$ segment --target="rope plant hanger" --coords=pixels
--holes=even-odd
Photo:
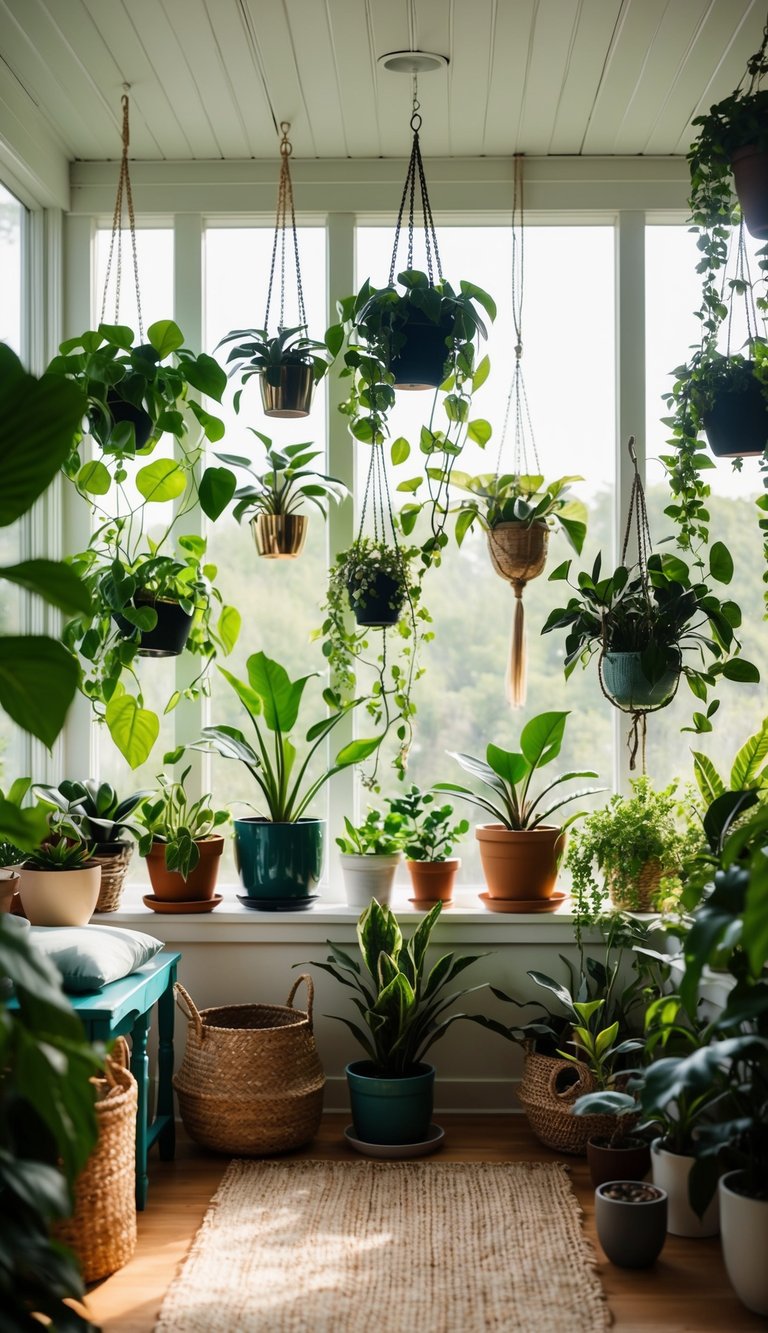
[[[114,323],[119,324],[122,277],[122,241],[124,208],[127,213],[132,255],[137,312],[139,343],[143,342],[144,334],[140,287],[134,206],[128,161],[128,152],[130,141],[129,112],[129,97],[125,92],[121,98],[122,116],[122,150],[120,167],[100,315],[100,324],[105,321],[111,275],[116,250]]]
[[[511,584],[515,599],[506,684],[507,699],[514,708],[525,704],[527,680],[527,647],[523,601],[523,594],[528,582],[543,573],[547,558],[549,530],[545,521],[532,520],[533,508],[525,497],[538,491],[542,483],[540,462],[532,425],[523,372],[524,220],[523,153],[514,156],[511,299],[515,339],[515,363],[498,451],[493,492],[500,499],[511,492],[516,496],[510,520],[494,522],[492,510],[487,534],[490,558],[497,574]],[[505,474],[502,465],[509,432],[513,435],[512,474]]]
[[[628,737],[630,771],[635,771],[639,750],[643,775],[646,770],[647,715],[669,705],[676,694],[680,676],[680,660],[676,670],[666,670],[660,678],[652,682],[643,674],[639,644],[652,645],[654,641],[653,627],[659,615],[652,597],[648,563],[652,546],[644,489],[639,473],[634,436],[629,436],[628,449],[633,467],[633,479],[622,551],[621,564],[626,571],[628,554],[633,534],[637,550],[635,573],[639,589],[640,611],[633,607],[634,623],[630,630],[638,642],[638,651],[611,652],[611,632],[603,615],[603,631],[598,663],[598,673],[602,692],[612,705],[629,716],[631,721]]]

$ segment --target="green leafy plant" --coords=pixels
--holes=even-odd
[[[190,801],[185,789],[185,782],[191,770],[189,765],[175,782],[163,774],[158,775],[159,793],[156,799],[145,799],[138,815],[141,832],[138,849],[143,857],[148,855],[154,842],[165,844],[165,863],[167,870],[178,872],[185,881],[201,860],[198,843],[210,837],[229,820],[229,810],[213,808],[212,794],[208,793],[196,801]]]
[[[230,374],[237,374],[244,386],[253,375],[263,375],[269,385],[280,386],[280,370],[286,366],[306,365],[311,367],[315,383],[319,382],[329,369],[332,359],[326,344],[308,337],[305,324],[294,328],[281,328],[275,336],[270,336],[265,329],[247,329],[231,331],[217,344],[217,348],[235,342],[227,357],[227,365],[231,367]],[[238,390],[234,397],[235,412],[239,411],[242,390]]]
[[[676,555],[650,555],[647,586],[641,572],[620,565],[611,575],[602,578],[602,559],[598,554],[590,573],[580,572],[576,584],[570,583],[571,560],[562,563],[550,576],[550,581],[567,581],[574,594],[565,606],[551,611],[541,633],[565,629],[565,674],[567,679],[580,661],[585,667],[592,658],[606,652],[640,652],[643,671],[650,685],[659,682],[670,670],[683,673],[696,699],[706,702],[709,690],[720,678],[751,683],[760,680],[758,668],[738,655],[739,644],[734,632],[742,618],[738,607],[732,601],[720,602],[706,582],[693,582],[688,564]],[[710,551],[710,578],[727,584],[733,576],[733,561],[725,545],[718,541]],[[712,701],[705,712],[694,711],[692,726],[683,730],[710,731],[718,702]],[[695,663],[682,657],[686,651],[696,655]]]
[[[0,918],[0,976],[7,979],[0,993],[0,1176],[0,1304],[3,1326],[10,1331],[38,1329],[40,1316],[65,1333],[95,1329],[70,1303],[83,1297],[84,1287],[76,1262],[64,1246],[51,1239],[51,1224],[71,1214],[71,1189],[97,1139],[97,1126],[90,1077],[100,1074],[104,1053],[86,1043],[82,1026],[63,991],[57,970],[30,940],[21,923],[4,914]],[[11,982],[19,1009],[8,1010],[6,1003]]]
[[[407,858],[416,861],[443,862],[451,856],[454,843],[469,831],[469,820],[463,819],[453,822],[454,808],[450,803],[437,804],[434,792],[421,790],[413,783],[406,793],[390,800],[391,812],[402,820],[402,847]]]
[[[348,495],[348,489],[337,479],[308,467],[315,459],[322,456],[322,451],[313,450],[309,442],[284,445],[279,449],[275,448],[271,439],[257,430],[249,428],[265,447],[265,460],[268,465],[267,470],[258,472],[250,466],[250,460],[244,456],[216,453],[217,460],[227,465],[247,470],[254,481],[235,490],[233,512],[237,521],[262,513],[273,516],[284,516],[298,512],[306,501],[316,506],[326,518],[330,501],[337,504]]]
[[[502,523],[518,523],[523,527],[530,527],[536,523],[544,523],[550,531],[560,529],[575,551],[580,555],[586,534],[587,514],[585,505],[570,495],[570,483],[584,479],[578,476],[567,476],[547,483],[542,475],[484,474],[473,477],[466,473],[453,471],[449,480],[453,486],[469,493],[470,499],[461,499],[456,512],[456,539],[459,546],[475,522],[488,531]]]
[[[634,1096],[624,1093],[619,1101],[608,1095],[617,1092],[617,1084],[627,1085],[629,1075],[624,1071],[619,1072],[619,1062],[625,1055],[644,1049],[644,1041],[634,1038],[617,1041],[620,1026],[617,1020],[602,1029],[600,1023],[606,1001],[600,1000],[573,1003],[577,1019],[568,1044],[574,1047],[576,1054],[560,1050],[557,1054],[575,1065],[584,1065],[589,1069],[595,1084],[595,1090],[580,1097],[574,1102],[572,1110],[575,1115],[607,1114],[615,1116],[615,1125],[609,1141],[610,1148],[620,1147],[629,1137],[628,1118],[637,1116],[638,1105]]]
[[[69,837],[60,836],[56,841],[51,840],[42,843],[31,856],[25,859],[25,867],[31,870],[56,872],[78,870],[92,865],[93,848],[86,842],[76,840],[76,830],[72,829]]]
[[[590,770],[573,771],[560,775],[540,790],[536,796],[531,794],[531,783],[540,770],[560,754],[568,712],[547,712],[534,717],[523,727],[520,737],[520,752],[506,751],[492,743],[487,746],[485,761],[462,753],[450,752],[462,768],[485,785],[493,794],[491,799],[470,789],[450,783],[436,783],[434,790],[453,793],[491,814],[496,821],[511,830],[534,829],[545,822],[553,812],[571,801],[582,799],[604,789],[600,788],[581,789],[566,796],[559,794],[554,802],[545,803],[545,798],[563,783],[582,777],[595,778],[597,773]],[[564,823],[565,828],[579,816],[574,814]]]
[[[438,902],[422,920],[410,939],[405,940],[394,912],[373,900],[357,922],[357,937],[361,961],[328,941],[331,952],[325,963],[315,963],[353,993],[352,999],[365,1026],[344,1017],[332,1016],[350,1029],[381,1077],[407,1077],[454,1022],[469,1017],[462,1013],[445,1014],[447,1009],[468,994],[485,987],[481,985],[448,992],[450,984],[481,956],[444,955],[429,969],[425,957],[442,905]]]
[[[277,823],[292,823],[302,818],[317,794],[331,777],[341,770],[368,758],[380,743],[380,737],[357,739],[342,747],[331,764],[317,777],[309,776],[310,765],[315,754],[335,727],[362,699],[338,706],[326,691],[326,702],[334,710],[309,727],[304,739],[307,748],[300,758],[291,738],[307,683],[317,672],[291,681],[285,668],[260,651],[249,657],[246,664],[248,681],[241,681],[223,668],[219,669],[242,703],[255,732],[255,747],[239,729],[225,725],[204,727],[201,739],[186,748],[199,750],[242,762],[254,779],[266,818]],[[165,758],[167,762],[176,762],[186,747],[182,747]]]
[[[35,789],[51,809],[65,815],[79,832],[84,840],[94,845],[94,850],[98,850],[100,845],[117,843],[126,831],[137,834],[139,824],[129,818],[142,801],[154,793],[146,788],[121,799],[109,783],[87,779],[83,782],[65,780],[56,787],[37,784]]]
[[[393,808],[383,813],[369,807],[364,819],[356,825],[347,817],[343,818],[347,837],[337,837],[335,841],[343,854],[352,855],[388,856],[402,851],[402,820]]]
[[[0,835],[5,839],[3,855],[5,865],[15,864],[23,858],[24,854],[31,852],[45,839],[49,829],[47,812],[42,804],[38,803],[33,806],[23,807],[23,802],[32,788],[32,778],[16,778],[6,792],[0,788]]]

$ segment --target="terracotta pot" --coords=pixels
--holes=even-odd
[[[476,826],[475,835],[478,841],[485,880],[490,897],[527,901],[537,898],[550,898],[555,891],[560,859],[565,847],[566,835],[559,827],[541,826],[532,830],[509,830],[499,823]]]
[[[155,896],[163,901],[184,902],[210,900],[214,895],[224,843],[223,836],[216,835],[195,842],[201,855],[198,864],[191,872],[185,881],[178,871],[170,871],[166,868],[165,859],[166,843],[155,842],[146,858],[149,876]]]
[[[0,873],[0,912],[11,912],[14,898],[18,890],[19,882],[19,876],[18,872],[13,871],[11,872]]]
[[[307,517],[301,514],[273,515],[260,513],[251,519],[251,526],[258,554],[265,559],[292,559],[298,557],[304,546],[307,529]]]
[[[101,865],[90,864],[80,868],[71,870],[35,870],[23,865],[20,871],[19,894],[24,911],[32,926],[83,926],[87,925],[95,909],[99,895],[101,876]]]
[[[489,554],[495,572],[502,578],[511,583],[529,581],[542,573],[546,564],[548,548],[549,531],[545,523],[536,523],[528,527],[512,522],[496,524],[487,534]]]
[[[414,899],[420,902],[440,902],[447,903],[452,902],[456,875],[461,863],[460,858],[451,858],[443,861],[418,861],[406,860],[406,865],[411,878]]]
[[[624,1141],[626,1146],[612,1147],[594,1138],[590,1138],[587,1143],[587,1155],[592,1181],[596,1188],[609,1181],[644,1180],[651,1168],[650,1146],[639,1139],[628,1139]]]
[[[613,872],[606,880],[612,905],[622,911],[651,912],[655,910],[654,901],[662,876],[667,872],[658,860],[651,860],[645,864],[634,878],[623,877],[620,872]]]
[[[768,153],[757,149],[755,145],[747,145],[735,151],[731,159],[731,165],[736,190],[746,226],[752,236],[762,241],[768,240]]]
[[[263,408],[266,416],[276,418],[299,418],[309,416],[314,386],[314,368],[310,365],[299,363],[279,366],[279,384],[268,383],[266,371],[259,375]]]

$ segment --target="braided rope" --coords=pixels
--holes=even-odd
[[[119,323],[119,317],[122,271],[122,222],[124,201],[127,206],[132,252],[133,268],[137,307],[139,340],[143,341],[143,318],[141,301],[134,207],[128,160],[128,152],[130,140],[129,117],[129,97],[125,94],[121,97],[122,115],[122,151],[108,257],[99,323],[104,323],[116,243],[117,249],[115,275],[115,323]]]

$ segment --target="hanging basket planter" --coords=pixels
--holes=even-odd
[[[193,617],[182,608],[177,600],[162,598],[156,598],[138,593],[133,600],[136,607],[150,607],[157,613],[157,623],[153,629],[141,631],[141,642],[138,651],[139,656],[154,657],[179,656],[184,650],[192,627]],[[125,637],[134,637],[137,633],[136,627],[120,615],[115,615],[115,620]]]
[[[711,407],[702,412],[702,419],[710,448],[716,457],[732,458],[762,456],[768,444],[768,403],[763,385],[750,373],[748,379],[741,373],[732,386],[722,385],[715,393]],[[750,372],[754,370],[754,362],[745,362],[743,369]]]
[[[151,418],[145,410],[122,398],[116,388],[112,388],[107,391],[106,403],[115,424],[126,423],[134,426],[136,449],[140,450],[148,443],[153,431],[153,423]]]
[[[373,628],[386,628],[396,625],[400,617],[405,600],[405,591],[401,581],[380,570],[363,586],[353,578],[347,582],[350,605],[358,625]]]
[[[513,522],[499,523],[489,530],[487,536],[489,553],[494,570],[503,579],[513,584],[520,582],[525,583],[540,575],[545,568],[548,550],[549,530],[545,523],[535,523],[529,526]]]
[[[601,662],[602,679],[606,694],[618,708],[629,711],[652,711],[666,706],[676,694],[680,676],[680,665],[669,669],[655,682],[650,681],[644,671],[641,652],[607,652],[603,654]]]
[[[403,339],[403,344],[391,359],[390,368],[394,377],[396,390],[422,390],[439,388],[446,377],[446,365],[449,355],[448,341],[453,331],[453,318],[447,317],[436,323],[426,318],[421,318],[414,312],[399,332]]]
[[[309,415],[312,402],[315,380],[313,365],[303,363],[285,364],[276,369],[268,369],[260,374],[261,397],[265,415],[272,418],[291,419],[303,418]]]
[[[731,157],[731,165],[735,187],[744,220],[751,235],[762,242],[768,240],[768,152],[761,150],[755,145],[747,145],[736,150]]]
[[[268,559],[294,559],[299,556],[305,544],[308,521],[306,515],[296,514],[274,515],[259,513],[250,521],[258,556]]]

